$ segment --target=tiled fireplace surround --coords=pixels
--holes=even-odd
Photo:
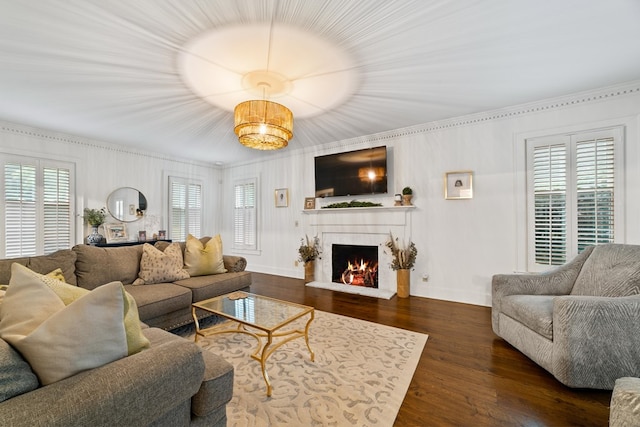
[[[322,249],[322,258],[316,261],[315,272],[315,281],[308,284],[310,286],[357,294],[365,295],[388,299],[396,293],[397,288],[396,273],[390,268],[391,256],[385,245],[389,237],[390,232],[401,241],[407,242],[410,238],[411,226],[411,212],[413,206],[401,207],[347,208],[343,209],[321,209],[304,211],[308,220],[305,229],[310,230],[309,237],[316,235],[320,238]],[[332,260],[331,253],[333,244],[378,246],[378,261],[379,265],[378,288],[371,288],[333,283],[331,279]]]

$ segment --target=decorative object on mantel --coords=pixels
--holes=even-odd
[[[402,206],[402,196],[399,192],[398,194],[395,194],[394,199],[394,206]]]
[[[313,197],[306,197],[305,200],[304,209],[307,210],[311,209],[315,209],[315,198]]]
[[[399,298],[407,298],[410,294],[410,271],[414,266],[417,254],[417,249],[414,243],[410,241],[406,247],[401,247],[398,242],[398,239],[393,237],[391,231],[389,234],[389,239],[386,243],[386,245],[391,251],[392,258],[391,269],[397,272],[397,293]]]
[[[473,171],[456,171],[454,172],[449,172],[445,173],[444,184],[445,199],[451,200],[462,199],[471,199],[473,196]]]
[[[315,273],[315,259],[320,258],[321,250],[320,241],[317,235],[310,240],[306,234],[305,238],[301,240],[301,245],[299,248],[299,261],[303,262],[305,267],[305,284],[314,281]]]
[[[383,205],[379,203],[368,202],[364,201],[354,201],[348,202],[342,202],[330,204],[323,207],[323,209],[340,208],[344,208],[365,207],[380,207]]]
[[[412,193],[413,195],[412,189],[408,186],[407,186],[403,188],[402,193],[402,203],[404,206],[408,206],[412,205]]]
[[[92,232],[86,237],[87,244],[94,245],[101,243],[104,237],[98,232],[98,227],[105,222],[106,214],[106,210],[104,207],[100,209],[93,209],[85,208],[83,217],[86,223],[88,223],[92,228]]]

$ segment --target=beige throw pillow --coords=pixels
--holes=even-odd
[[[142,334],[135,301],[129,301],[121,282],[112,282],[90,291],[63,283],[55,279],[38,274],[19,264],[13,263],[10,283],[0,310],[0,337],[16,348],[28,362],[42,384],[47,385],[86,370],[101,366],[136,352],[150,344]],[[135,347],[130,347],[126,328],[127,318],[136,320],[131,325],[131,336],[136,336]]]
[[[204,245],[200,240],[189,234],[187,237],[184,260],[185,268],[191,276],[198,276],[214,274],[226,273],[227,271],[224,266],[221,235],[217,235],[213,237]]]
[[[179,243],[171,243],[164,251],[164,252],[145,242],[143,246],[143,252],[140,265],[139,277],[132,283],[135,285],[165,283],[186,279],[190,277],[189,273],[183,268],[183,257],[181,248]]]

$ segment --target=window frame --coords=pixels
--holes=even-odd
[[[576,180],[576,144],[587,139],[613,137],[614,163],[613,167],[615,176],[613,188],[614,200],[613,214],[614,220],[614,237],[613,242],[619,243],[624,242],[624,177],[626,172],[624,166],[624,147],[625,127],[621,125],[616,125],[603,128],[584,130],[577,129],[573,131],[564,133],[524,138],[524,154],[525,164],[524,171],[526,192],[524,198],[526,213],[526,255],[525,270],[531,272],[542,272],[558,265],[537,264],[535,249],[535,227],[534,196],[532,169],[532,152],[535,147],[547,145],[564,145],[566,153],[566,219],[566,261],[569,261],[578,254],[578,224],[577,201],[578,190]]]
[[[7,164],[18,164],[22,166],[32,166],[36,169],[35,174],[35,221],[34,252],[20,252],[20,254],[13,254],[7,255],[7,240],[3,239],[0,243],[0,252],[5,258],[12,257],[35,256],[46,255],[61,249],[69,249],[76,243],[76,198],[75,163],[66,161],[41,158],[37,157],[0,153],[0,163],[2,168],[0,214],[0,234],[7,237],[6,218],[7,213],[6,194],[5,168]],[[45,220],[46,216],[45,212],[47,204],[45,198],[45,169],[68,170],[68,203],[67,207],[68,221],[64,225],[67,231],[68,242],[53,242],[53,248],[46,252],[47,246],[47,237]],[[22,236],[25,232],[20,232]]]
[[[173,175],[169,175],[167,178],[167,219],[168,217],[167,228],[168,238],[174,241],[186,241],[187,235],[191,234],[198,238],[202,237],[203,223],[203,218],[204,196],[205,190],[203,181],[199,179],[191,179]],[[184,233],[184,237],[175,235],[173,227],[174,216],[173,211],[173,196],[174,184],[178,185],[182,185],[186,188],[185,195],[184,218],[185,222]],[[198,227],[193,227],[189,219],[193,217],[191,211],[194,209],[190,208],[189,186],[200,186],[200,205],[197,211],[199,219]]]
[[[259,228],[259,208],[260,204],[259,197],[259,177],[246,177],[234,179],[232,189],[233,205],[233,210],[231,219],[232,223],[232,247],[233,251],[240,253],[256,254],[259,253],[259,236],[258,232]],[[236,219],[238,206],[237,208],[236,192],[238,186],[244,186],[249,184],[254,186],[254,205],[251,210],[254,220],[252,225],[253,229],[251,231],[254,237],[254,241],[250,244],[246,243],[238,243],[239,238]],[[245,227],[247,225],[245,220],[244,225]]]

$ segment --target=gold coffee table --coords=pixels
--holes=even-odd
[[[200,336],[204,337],[224,333],[242,333],[247,334],[257,339],[258,345],[251,357],[260,362],[263,376],[267,387],[267,396],[271,396],[272,388],[266,368],[266,362],[270,355],[282,345],[296,338],[304,337],[306,345],[310,353],[310,359],[314,362],[314,354],[309,344],[309,328],[314,316],[314,308],[245,292],[235,292],[192,304],[192,313],[196,327],[195,342]],[[221,316],[238,324],[232,328],[224,328],[225,325],[216,325],[210,328],[201,329],[196,313],[197,308]],[[304,329],[297,329],[281,330],[286,326],[308,314],[309,316]],[[256,332],[247,329],[247,326],[256,329]],[[275,343],[273,338],[283,338]],[[267,338],[263,346],[262,338]]]

